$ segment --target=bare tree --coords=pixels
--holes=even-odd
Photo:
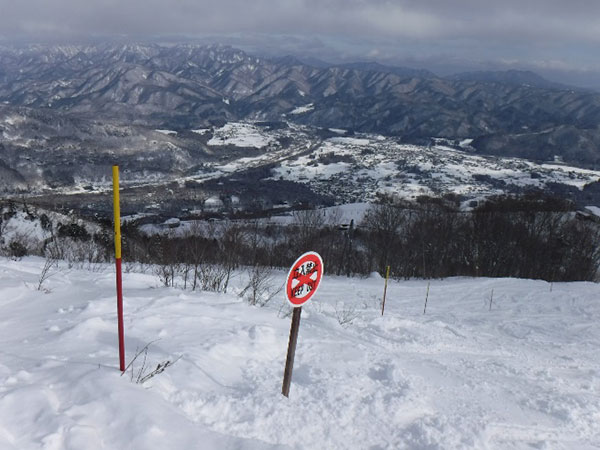
[[[394,264],[392,264],[392,255],[397,252],[400,253],[400,239],[399,234],[401,226],[406,223],[407,217],[405,210],[391,200],[386,200],[384,203],[372,205],[366,214],[363,220],[363,225],[370,233],[370,238],[367,244],[371,255],[371,259],[375,260],[376,267],[380,274],[384,274],[387,266],[390,265],[394,270]]]
[[[300,253],[313,250],[319,234],[326,222],[326,210],[308,209],[307,210],[295,211],[293,214],[295,229],[294,244],[296,251]]]
[[[58,263],[56,245],[56,241],[50,241],[44,250],[45,260],[39,277],[38,282],[37,290],[41,291],[42,290],[48,291],[43,288],[43,286],[46,280],[51,277],[55,273],[51,270],[58,267]]]

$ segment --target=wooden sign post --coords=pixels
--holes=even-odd
[[[288,300],[294,309],[293,311],[284,376],[282,388],[282,393],[285,397],[289,397],[289,391],[291,383],[294,360],[300,323],[302,305],[309,301],[314,295],[322,279],[323,273],[323,261],[319,254],[315,252],[309,252],[302,255],[292,266],[288,275],[286,283],[286,295]]]
[[[285,397],[289,397],[289,393],[291,382],[294,361],[300,322],[302,307],[297,307],[293,309],[293,311],[288,346],[282,389],[282,393]]]

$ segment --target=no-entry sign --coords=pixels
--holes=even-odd
[[[288,275],[286,283],[286,295],[289,302],[294,307],[293,311],[288,346],[282,389],[282,393],[285,397],[289,396],[295,353],[299,330],[302,306],[314,295],[322,279],[323,273],[323,261],[319,254],[315,252],[307,252],[298,258],[292,266]]]
[[[323,261],[319,254],[315,252],[307,252],[298,258],[291,268],[287,278],[286,289],[287,299],[293,307],[299,307],[306,303],[315,293],[321,281],[323,274]]]

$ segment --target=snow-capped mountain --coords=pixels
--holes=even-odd
[[[454,139],[474,138],[473,146],[478,152],[547,160],[559,155],[566,161],[579,166],[596,167],[600,164],[598,149],[600,142],[600,94],[569,89],[542,82],[531,74],[511,74],[488,76],[460,76],[445,80],[427,72],[362,63],[342,66],[314,67],[293,58],[265,59],[226,46],[170,45],[145,44],[135,45],[105,44],[101,45],[0,47],[0,100],[11,105],[44,108],[171,129],[201,127],[219,120],[281,120],[282,116],[296,123],[324,127],[334,127],[401,137],[405,142],[418,143],[433,136]]]

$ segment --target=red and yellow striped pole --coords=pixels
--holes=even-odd
[[[123,307],[122,284],[121,249],[120,209],[119,184],[119,171],[118,166],[113,166],[113,193],[114,215],[114,230],[116,266],[117,309],[118,317],[119,360],[120,369],[123,373],[125,370],[124,331],[123,320]]]

